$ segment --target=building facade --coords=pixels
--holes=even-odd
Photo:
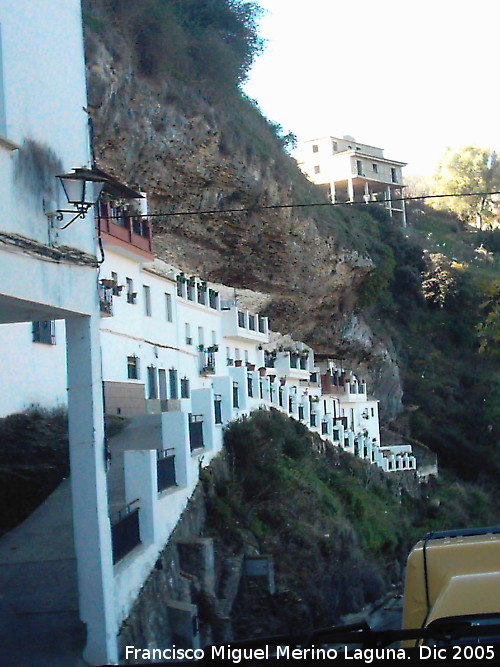
[[[50,365],[52,377],[45,386],[58,403],[62,398],[57,383],[62,382],[68,389],[64,401],[68,407],[74,540],[78,572],[80,617],[87,627],[86,660],[95,664],[117,659],[116,647],[111,534],[108,521],[99,340],[100,315],[97,294],[97,264],[94,227],[91,216],[85,214],[71,222],[73,211],[56,176],[76,168],[91,167],[86,107],[86,90],[80,0],[55,3],[50,0],[4,0],[0,6],[0,327],[4,353],[1,367],[2,394],[23,395],[28,386],[45,380],[33,372],[36,358],[42,372]],[[44,393],[38,388],[29,394],[29,400],[37,400]],[[53,341],[59,339],[64,352],[54,354]],[[58,212],[62,208],[71,212],[58,221]],[[25,331],[27,346],[16,337]],[[5,340],[9,335],[15,343],[11,347]],[[65,324],[53,326],[50,322],[55,320]]]
[[[383,149],[357,142],[354,138],[347,135],[343,137],[330,136],[302,142],[297,151],[297,158],[300,168],[311,181],[324,189],[332,202],[383,202],[390,215],[400,221],[404,228],[406,224],[406,215],[404,197],[404,184],[402,170],[406,163],[384,158]]]

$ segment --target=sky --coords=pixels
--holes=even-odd
[[[265,12],[260,21],[260,31],[266,42],[265,52],[256,61],[244,89],[247,95],[256,100],[265,115],[302,140],[331,135],[336,136],[351,135],[358,141],[383,148],[386,158],[407,162],[406,175],[433,175],[446,148],[473,145],[500,150],[500,0],[494,0],[325,0],[258,0]]]

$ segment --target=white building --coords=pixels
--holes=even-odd
[[[400,220],[403,226],[406,226],[406,218],[402,169],[407,163],[384,158],[383,149],[360,143],[350,136],[338,137],[327,136],[303,142],[297,149],[297,159],[301,169],[312,182],[324,188],[332,202],[361,202],[382,201],[391,215]]]
[[[41,370],[54,363],[53,372],[67,381],[74,532],[78,571],[80,616],[87,628],[86,660],[96,663],[116,660],[115,619],[112,584],[113,570],[104,463],[102,404],[99,345],[99,310],[97,294],[97,265],[92,217],[83,215],[69,224],[76,211],[66,201],[56,175],[90,164],[86,93],[80,0],[55,3],[50,0],[3,0],[0,7],[0,319],[3,345],[6,335],[18,336],[20,323],[30,323],[23,328],[31,336],[52,337],[51,325],[35,325],[31,323],[62,320],[66,327],[56,326],[55,338],[66,336],[66,354],[51,358],[51,349],[45,347],[43,355],[28,351],[31,345],[44,345],[39,343],[4,348],[1,370],[2,393],[21,394],[26,390],[25,368],[40,358]],[[20,350],[13,374],[6,360],[9,351]],[[58,402],[62,397],[53,383],[48,386]],[[57,208],[72,211],[57,221]],[[60,363],[67,355],[67,377]],[[34,389],[29,400],[38,398],[41,394]],[[28,381],[33,385],[37,380],[32,374]]]

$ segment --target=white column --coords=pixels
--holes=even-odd
[[[333,204],[336,200],[336,191],[335,182],[331,182],[330,185],[330,198]]]
[[[349,201],[354,201],[354,193],[353,180],[354,179],[350,178],[348,180],[348,195]]]
[[[365,203],[368,203],[370,201],[370,197],[368,181],[365,181],[364,184],[364,199]]]
[[[402,224],[403,228],[407,228],[406,210],[406,206],[404,197],[405,195],[403,188],[401,191],[401,195],[402,201],[401,200],[402,206]]]
[[[110,524],[108,516],[107,489],[105,466],[101,367],[99,337],[99,315],[66,319],[68,382],[68,407],[71,477],[73,519],[78,578],[80,617],[87,626],[87,641],[83,657],[91,664],[116,663],[118,659],[116,635],[117,631],[114,604],[114,586]]]
[[[392,217],[392,197],[391,190],[390,186],[387,186],[386,195],[386,207],[388,208],[390,216]]]

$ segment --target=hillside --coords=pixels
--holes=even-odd
[[[370,392],[380,398],[383,421],[397,420],[393,427],[430,445],[440,456],[441,463],[473,481],[498,474],[497,359],[480,351],[480,329],[492,306],[483,306],[493,278],[482,279],[476,240],[455,221],[420,207],[410,211],[410,232],[405,236],[377,205],[264,209],[258,207],[325,201],[320,190],[306,180],[284,148],[289,138],[262,117],[254,103],[243,96],[238,86],[261,46],[256,30],[257,9],[254,3],[237,4],[228,0],[148,0],[139,4],[120,0],[84,0],[84,11],[90,112],[94,126],[95,150],[99,165],[147,191],[154,222],[156,252],[167,261],[210,280],[260,292],[274,330],[289,332],[334,358],[347,359],[350,367],[367,379]],[[240,209],[244,212],[182,215],[159,215],[184,211]],[[474,258],[457,268],[456,244]],[[452,233],[454,246],[436,246],[438,236]]]

